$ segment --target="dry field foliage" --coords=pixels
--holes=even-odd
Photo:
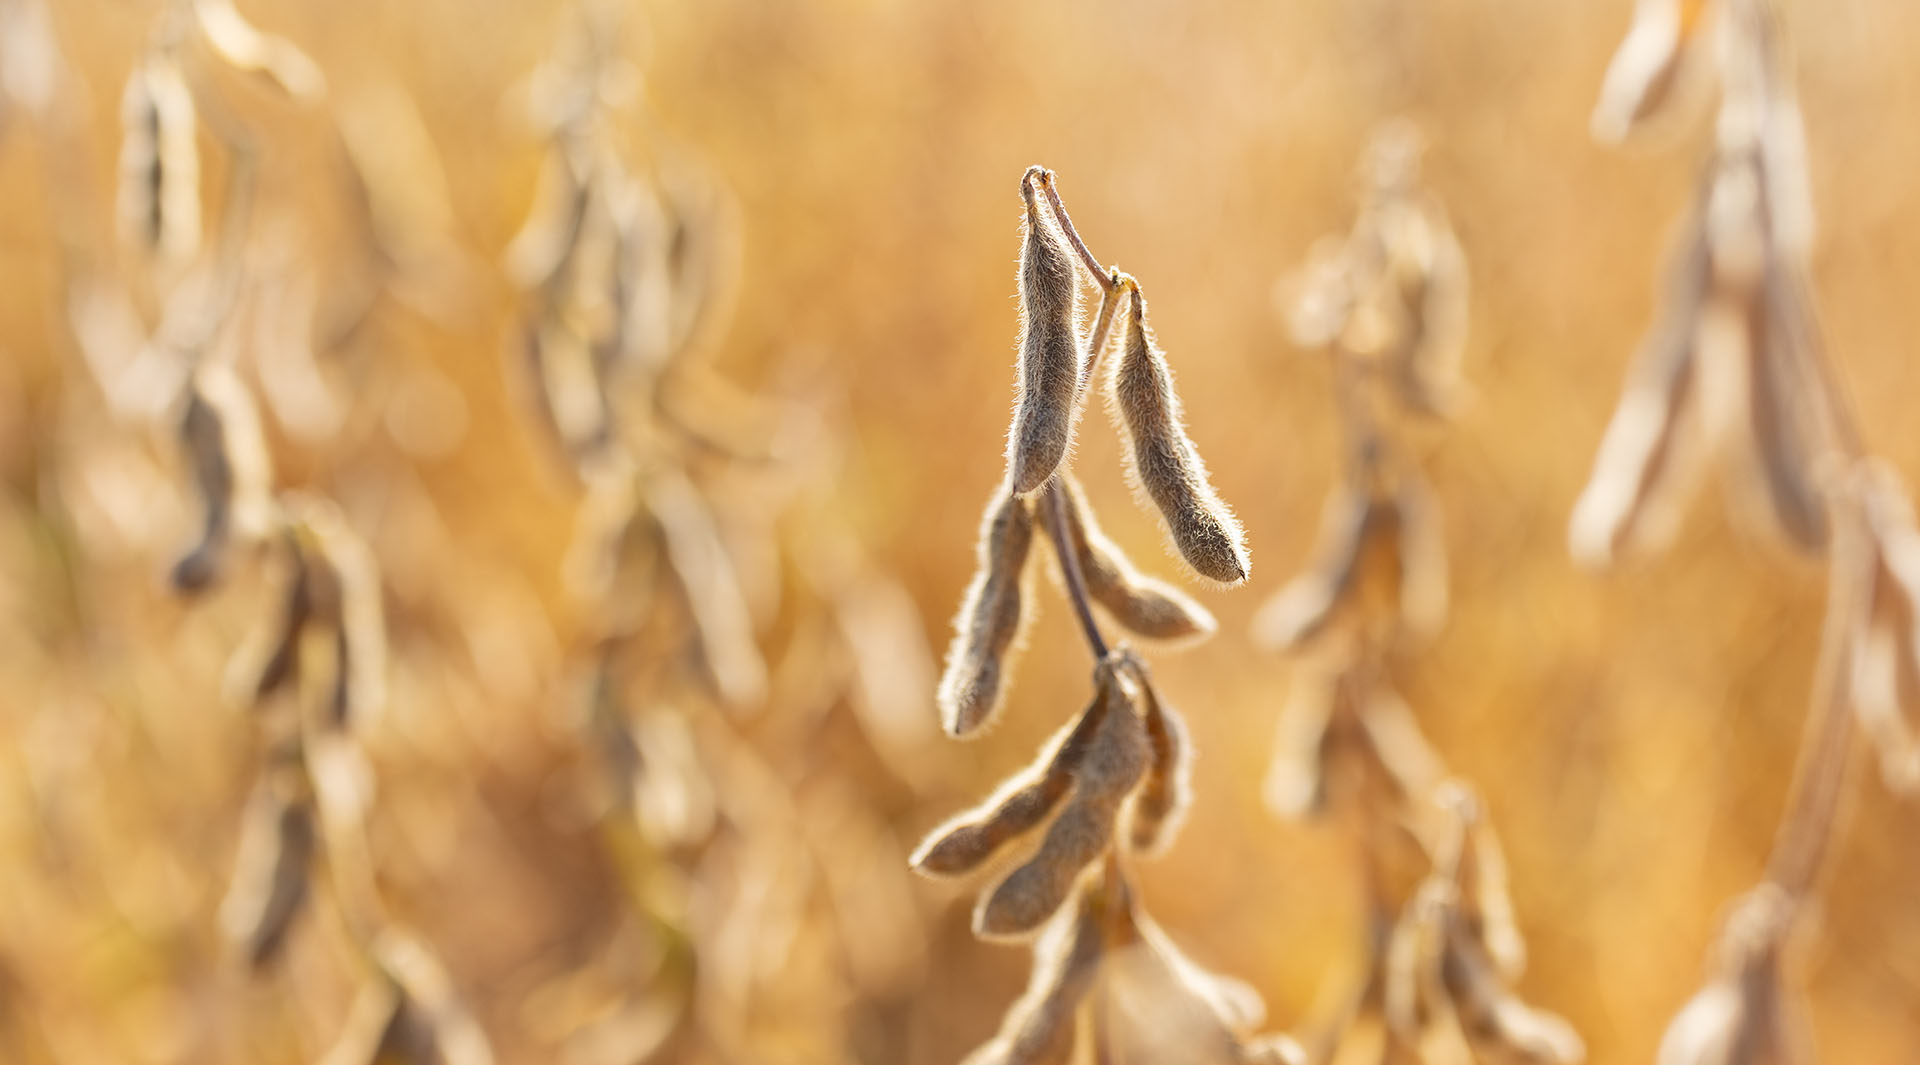
[[[1727,0],[1034,4],[188,0],[0,0],[0,1061],[52,1063],[993,1063],[1720,1065],[1906,1061],[1920,1041],[1920,537],[1911,496],[1912,292],[1920,284],[1919,127],[1899,119],[1920,85],[1920,14],[1894,4]]]

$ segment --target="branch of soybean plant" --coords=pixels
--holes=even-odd
[[[1828,599],[1815,675],[1814,693],[1795,770],[1788,808],[1768,862],[1768,879],[1797,900],[1805,896],[1813,887],[1832,842],[1840,802],[1845,789],[1854,722],[1848,661],[1868,599],[1870,554],[1856,497],[1847,492],[1834,494],[1835,524],[1831,549]]]
[[[1054,174],[1045,168],[1037,165],[1029,168],[1025,177],[1026,181],[1037,181],[1046,194],[1049,205],[1065,236],[1097,283],[1108,293],[1117,295],[1116,290],[1120,283],[1114,272],[1102,267],[1099,261],[1090,251],[1074,227],[1057,190]]]
[[[1097,662],[1106,659],[1109,650],[1090,608],[1083,574],[1066,527],[1065,506],[1057,476],[1048,482],[1044,491],[1049,533],[1061,569],[1066,590],[1084,635]]]

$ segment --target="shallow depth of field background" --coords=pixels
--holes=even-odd
[[[1248,588],[1198,593],[1223,624],[1210,644],[1154,657],[1164,693],[1185,710],[1198,744],[1197,803],[1176,848],[1141,872],[1149,909],[1198,960],[1259,986],[1276,1027],[1291,1028],[1358,957],[1354,883],[1339,839],[1268,815],[1258,789],[1290,670],[1247,640],[1248,615],[1308,558],[1338,451],[1325,364],[1289,344],[1274,306],[1275,282],[1352,217],[1352,163],[1376,121],[1404,113],[1429,133],[1428,179],[1450,211],[1473,269],[1470,410],[1420,439],[1447,518],[1456,610],[1409,678],[1406,695],[1449,765],[1481,786],[1510,858],[1516,906],[1533,953],[1521,993],[1576,1025],[1598,1065],[1649,1060],[1665,1021],[1694,989],[1724,902],[1759,876],[1797,742],[1822,606],[1819,569],[1737,536],[1705,496],[1673,551],[1606,576],[1577,571],[1564,551],[1564,526],[1650,308],[1666,239],[1691,190],[1706,116],[1668,143],[1614,152],[1590,143],[1585,120],[1630,4],[1316,2],[1212,4],[707,0],[643,5],[649,106],[732,187],[739,269],[712,363],[747,389],[816,400],[846,449],[831,508],[913,595],[928,645],[944,648],[983,500],[998,478],[1012,380],[1020,172],[1047,164],[1093,252],[1141,279],[1218,489],[1248,523],[1255,564]],[[254,979],[220,947],[215,922],[250,768],[249,724],[219,699],[220,666],[250,608],[238,593],[183,607],[161,581],[185,510],[155,510],[157,554],[95,559],[61,523],[46,484],[71,392],[85,388],[60,316],[41,146],[29,124],[0,127],[0,1058],[68,1062],[300,1062],[324,1049],[352,991],[308,913],[278,964]],[[495,263],[527,208],[540,149],[502,115],[501,94],[551,47],[563,11],[501,0],[259,0],[242,10],[310,51],[339,89],[391,76],[416,99],[449,177],[458,239],[483,265],[471,312],[449,327],[393,312],[374,357],[457,386],[465,434],[433,458],[379,447],[342,467],[439,512],[431,536],[373,538],[390,577],[396,709],[369,743],[382,781],[373,842],[391,905],[435,944],[506,1062],[544,1061],[553,1037],[534,994],[621,904],[591,834],[555,811],[581,761],[565,753],[566,642],[579,626],[557,580],[576,502],[501,372],[518,309]],[[1920,476],[1912,410],[1919,317],[1920,15],[1895,4],[1789,4],[1820,226],[1814,273],[1828,342],[1856,394],[1872,446]],[[1920,1042],[1920,818],[1863,773],[1822,916],[1798,956],[1825,1062],[1896,1062]],[[965,931],[970,892],[920,883],[929,966],[887,1003],[849,1003],[848,1044],[819,1059],[951,1063],[988,1035],[1026,977],[1026,951],[975,943]],[[1088,661],[1059,596],[1048,589],[1002,725],[984,742],[934,744],[882,815],[907,844],[1018,765],[1084,697]],[[153,12],[145,1],[58,0],[57,31],[85,81],[100,190],[111,189],[119,91]],[[1077,463],[1110,531],[1147,568],[1170,575],[1155,526],[1128,502],[1111,435],[1093,412]],[[318,126],[257,99],[245,111],[264,128],[263,201],[298,204],[320,171],[302,161]],[[283,480],[297,482],[321,461],[277,442]]]

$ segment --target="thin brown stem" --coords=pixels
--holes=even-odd
[[[1836,520],[1830,562],[1828,602],[1815,674],[1814,694],[1798,756],[1787,811],[1777,835],[1768,866],[1768,879],[1798,900],[1813,887],[1832,844],[1840,803],[1845,790],[1854,722],[1847,660],[1866,597],[1870,558],[1857,506],[1851,498],[1836,495]]]
[[[1088,342],[1088,350],[1083,360],[1082,383],[1083,389],[1093,373],[1107,344],[1113,319],[1123,296],[1130,290],[1137,287],[1132,278],[1116,269],[1110,272],[1111,286],[1103,288],[1102,298]]]
[[[1121,285],[1116,272],[1103,266],[1088,248],[1075,229],[1058,192],[1053,173],[1043,167],[1033,166],[1027,172],[1025,180],[1037,183],[1044,191],[1051,209],[1065,236],[1099,286],[1110,295]]]
[[[1048,482],[1043,490],[1046,518],[1067,593],[1088,644],[1096,660],[1103,661],[1110,651],[1091,610],[1080,565],[1068,535],[1064,501],[1057,477]]]

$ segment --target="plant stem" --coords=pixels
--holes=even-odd
[[[1042,490],[1049,532],[1063,576],[1067,593],[1088,644],[1098,662],[1105,659],[1110,652],[1089,606],[1083,575],[1075,551],[1071,549],[1066,525],[1065,502],[1057,475]]]
[[[1848,658],[1860,612],[1865,607],[1870,560],[1856,502],[1836,492],[1834,511],[1836,518],[1830,557],[1829,594],[1815,674],[1813,704],[1808,714],[1787,810],[1770,855],[1767,878],[1797,900],[1810,892],[1831,846],[1847,773],[1854,723]]]
[[[1029,167],[1025,180],[1036,181],[1045,192],[1051,208],[1065,236],[1097,283],[1106,293],[1114,293],[1121,283],[1090,251],[1075,229],[1058,193],[1053,173],[1042,167]]]

